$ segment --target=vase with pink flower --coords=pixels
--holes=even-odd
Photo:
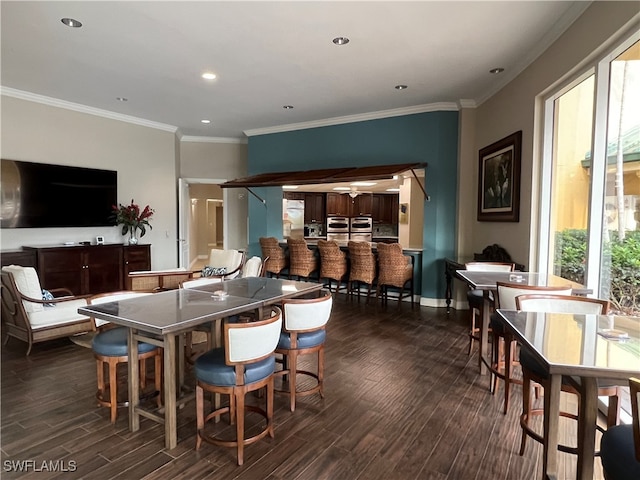
[[[113,211],[117,225],[122,226],[122,236],[129,234],[128,243],[134,245],[138,243],[139,239],[145,235],[147,228],[153,229],[149,222],[155,212],[148,204],[142,211],[132,198],[130,205],[125,205],[113,206]]]

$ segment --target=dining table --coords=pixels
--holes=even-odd
[[[199,286],[193,289],[178,289],[112,302],[78,308],[79,313],[110,322],[128,328],[128,379],[129,425],[130,432],[140,430],[140,415],[162,424],[165,428],[165,447],[170,450],[177,446],[177,416],[178,404],[182,405],[193,397],[193,393],[185,394],[184,381],[184,345],[183,334],[211,322],[212,326],[226,318],[248,312],[257,312],[256,317],[261,318],[263,309],[283,300],[317,292],[324,287],[321,283],[297,281],[262,277],[250,277],[224,281],[210,286]],[[139,400],[139,376],[138,341],[149,343],[163,348],[163,390],[164,404],[162,408],[151,410],[141,407]],[[176,342],[181,347],[176,349]]]
[[[578,405],[578,445],[576,479],[581,480],[592,480],[594,475],[595,435],[598,410],[597,379],[602,378],[627,386],[629,377],[640,376],[640,318],[618,315],[588,315],[582,314],[526,312],[497,309],[498,317],[511,332],[522,347],[528,349],[545,369],[550,379],[550,388],[544,392],[544,438],[542,479],[558,479],[558,445],[560,398],[563,377],[570,377],[580,393]]]
[[[480,314],[480,332],[478,358],[478,363],[481,375],[487,375],[491,362],[489,355],[489,337],[488,332],[493,301],[492,296],[494,296],[497,289],[497,282],[522,285],[541,286],[563,286],[568,285],[572,287],[572,294],[584,296],[591,294],[591,290],[580,284],[555,275],[545,275],[534,272],[506,272],[457,270],[457,275],[467,283],[471,289],[483,291],[483,304]]]

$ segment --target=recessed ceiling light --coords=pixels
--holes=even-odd
[[[74,28],[78,28],[82,27],[82,23],[74,19],[70,18],[62,18],[61,21],[66,26]]]
[[[401,190],[398,188],[389,188],[387,189],[386,190],[386,191],[391,192],[398,192]]]
[[[127,102],[128,100],[127,98],[123,97],[116,97],[116,100],[122,102]]]
[[[208,72],[206,72],[202,74],[202,78],[206,79],[207,80],[212,80],[217,78],[216,74]]]
[[[503,72],[504,72],[505,69],[501,67],[497,67],[492,69],[489,71],[491,74],[499,74]]]
[[[203,119],[202,121],[201,119],[201,123],[206,124],[210,124],[211,122],[211,121],[207,119]]]
[[[286,110],[290,110],[294,108],[292,105],[284,105],[282,108]]]
[[[354,182],[349,184],[352,186],[373,186],[377,184],[376,182]]]
[[[337,45],[344,45],[350,42],[349,38],[345,37],[337,37],[333,39],[332,42]]]
[[[340,191],[349,191],[350,189],[350,187],[334,187],[333,190]]]
[[[403,90],[408,88],[408,86],[406,85],[396,85],[394,88],[398,90]]]
[[[292,185],[283,185],[282,188],[288,190],[293,190],[298,189],[298,186]]]

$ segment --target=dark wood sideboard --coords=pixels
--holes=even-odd
[[[15,264],[26,266],[34,266],[37,270],[42,287],[47,289],[66,288],[72,291],[74,295],[88,295],[121,290],[125,288],[127,275],[132,271],[151,270],[150,245],[104,244],[106,245],[90,245],[24,246],[22,250],[1,252],[2,265]]]

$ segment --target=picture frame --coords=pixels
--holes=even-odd
[[[521,168],[522,131],[518,131],[484,148],[479,151],[478,201],[477,210],[477,220],[495,222],[519,222]]]

